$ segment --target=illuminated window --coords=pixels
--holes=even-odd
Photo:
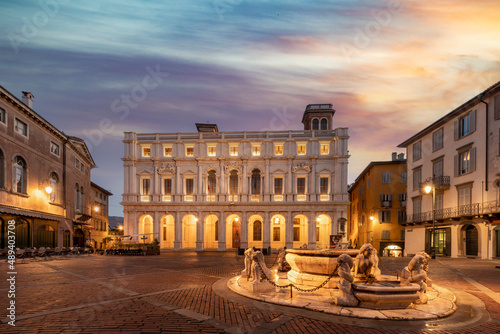
[[[141,195],[145,196],[150,195],[150,179],[148,178],[144,178],[142,179],[141,190]]]
[[[306,153],[306,145],[304,144],[298,144],[297,147],[297,154],[300,155],[305,155]]]
[[[320,194],[328,194],[328,177],[321,177],[320,180]]]
[[[143,147],[142,150],[142,156],[145,157],[150,157],[151,155],[151,151],[150,147]]]
[[[252,145],[252,155],[255,156],[260,156],[261,150],[260,145]]]
[[[185,180],[186,188],[186,195],[193,195],[194,189],[194,179],[187,179]]]
[[[320,154],[323,155],[328,155],[329,153],[329,144],[321,144],[320,147]]]
[[[261,241],[262,239],[262,222],[258,220],[255,220],[253,226],[253,240],[256,241]]]
[[[236,146],[230,146],[230,156],[238,156],[238,146],[234,145]]]
[[[186,149],[186,156],[189,157],[193,157],[194,155],[194,146],[187,146]]]
[[[172,157],[172,147],[164,147],[164,156],[167,157]]]
[[[214,146],[208,146],[208,156],[216,156],[216,147]]]
[[[275,144],[274,149],[275,149],[274,151],[275,155],[279,156],[283,155],[283,145],[279,144]]]

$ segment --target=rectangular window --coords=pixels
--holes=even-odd
[[[164,147],[164,156],[167,157],[172,157],[172,147],[168,146],[169,147]]]
[[[463,186],[465,187],[460,187],[458,190],[458,202],[459,210],[465,206],[470,206],[471,204],[471,186]]]
[[[398,210],[398,223],[402,223],[406,222],[406,211],[404,210]]]
[[[186,146],[186,157],[193,157],[194,155],[194,146]]]
[[[84,173],[85,167],[83,163],[80,163],[80,170],[83,174]]]
[[[60,156],[60,152],[59,145],[51,141],[50,144],[50,152],[55,155],[59,157]]]
[[[434,132],[433,135],[433,151],[439,150],[439,149],[443,148],[443,128],[440,128],[440,129]]]
[[[0,108],[0,123],[6,124],[6,111],[2,108]]]
[[[78,169],[80,169],[80,162],[77,158],[75,161],[75,167]]]
[[[273,241],[280,241],[280,227],[273,227]]]
[[[384,172],[382,175],[382,184],[390,184],[391,182],[391,173],[389,172]]]
[[[306,193],[306,189],[305,184],[306,184],[306,180],[307,179],[299,177],[301,178],[297,178],[297,194],[302,195],[304,195]]]
[[[164,180],[164,195],[171,195],[172,193],[172,179],[168,178],[167,178],[165,179]]]
[[[472,110],[454,122],[454,139],[457,140],[469,135],[470,134],[475,131],[476,121],[476,110]]]
[[[186,184],[186,195],[193,195],[194,191],[194,179],[187,179],[185,180]]]
[[[405,230],[400,230],[400,240],[405,240]]]
[[[214,157],[215,155],[216,157],[216,146],[208,146],[208,156]]]
[[[401,178],[400,176],[401,181],[399,181],[403,184],[406,184],[407,182],[407,173],[406,171],[402,171],[401,174]]]
[[[459,154],[459,175],[461,175],[466,174],[470,172],[470,164],[471,160],[470,151],[467,151]]]
[[[421,198],[419,197],[413,199],[413,214],[421,214]]]
[[[230,146],[230,156],[238,156],[238,146],[234,145],[236,146]]]
[[[20,120],[16,118],[15,121],[15,132],[16,132],[26,137],[27,137],[28,133],[28,128],[27,124]]]
[[[143,178],[142,180],[141,195],[145,196],[150,195],[150,179],[148,178]]]
[[[323,155],[328,155],[329,153],[329,144],[320,144],[320,154]]]
[[[433,161],[433,177],[435,177],[435,178],[443,176],[443,160],[442,158],[435,161]]]
[[[379,211],[379,222],[382,223],[390,223],[391,221],[391,211],[387,210],[381,210],[383,211]]]
[[[382,230],[382,234],[381,238],[384,239],[390,239],[390,230]]]
[[[151,151],[150,147],[143,147],[142,150],[142,157],[150,157],[151,155]]]
[[[328,194],[328,177],[321,177],[320,180],[320,194],[324,195],[327,194]]]
[[[261,150],[261,149],[260,145],[252,145],[252,155],[255,156],[260,156]]]
[[[305,155],[306,153],[306,145],[304,144],[297,144],[297,155]]]
[[[274,181],[274,194],[277,195],[283,195],[283,178],[275,178]]]
[[[393,199],[393,194],[391,193],[383,193],[379,195],[379,198],[381,202],[391,202]]]
[[[417,161],[417,160],[421,159],[421,140],[413,145],[413,161]]]
[[[422,172],[421,168],[420,168],[413,170],[413,190],[419,190],[420,184],[421,184],[422,176]]]
[[[364,209],[365,209],[365,199],[362,199],[361,204],[361,208]]]
[[[277,156],[282,156],[283,154],[283,145],[281,144],[275,144],[274,149],[274,154]]]

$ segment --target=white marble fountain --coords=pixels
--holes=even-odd
[[[422,252],[415,255],[406,267],[395,276],[381,275],[378,253],[371,244],[365,244],[359,249],[323,250],[294,249],[288,250],[279,249],[277,269],[273,270],[266,267],[262,253],[249,248],[245,253],[245,268],[239,276],[234,277],[228,281],[229,288],[237,293],[255,299],[272,303],[305,308],[323,312],[354,317],[384,319],[434,319],[448,316],[455,312],[455,295],[445,288],[432,285],[431,279],[427,276],[429,255]]]

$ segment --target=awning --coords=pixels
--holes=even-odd
[[[0,205],[0,213],[3,213],[18,216],[25,217],[42,219],[46,220],[57,221],[61,222],[65,220],[65,217],[61,216],[54,215],[42,212],[14,207],[2,205]]]
[[[75,219],[74,221],[78,223],[83,222],[85,222],[93,217],[89,216],[91,215],[83,214],[77,214],[75,215]]]

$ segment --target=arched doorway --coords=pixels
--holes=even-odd
[[[182,249],[196,249],[197,227],[197,223],[198,219],[192,214],[188,214],[183,217],[182,222]]]
[[[204,238],[204,248],[209,249],[217,249],[218,247],[218,242],[219,238],[218,233],[218,226],[219,222],[217,216],[213,214],[209,214],[205,219]]]
[[[473,225],[468,225],[464,227],[465,231],[465,245],[466,255],[471,256],[477,256],[478,254],[478,232],[477,228]]]
[[[277,214],[272,216],[270,224],[271,226],[270,232],[271,234],[270,238],[271,242],[271,248],[275,249],[279,247],[285,247],[286,243],[285,239],[286,231],[286,225],[284,216],[280,215],[281,214]]]
[[[253,215],[249,218],[248,223],[248,247],[252,247],[261,248],[263,247],[263,220],[261,216],[259,215]]]
[[[308,220],[306,216],[302,214],[301,214],[294,216],[293,223],[293,248],[300,248],[305,242],[305,244],[309,244],[308,239]]]
[[[239,216],[235,214],[230,214],[226,219],[226,249],[236,249],[240,248],[241,244],[241,220]]]
[[[320,214],[316,219],[316,246],[317,246],[324,249],[330,247],[330,234],[334,234],[330,232],[331,220],[331,219],[328,215],[324,214]]]
[[[84,234],[82,230],[80,229],[76,229],[73,236],[73,246],[76,247],[84,247]]]
[[[56,238],[55,231],[53,227],[47,224],[46,224],[39,226],[36,230],[34,247],[50,247],[54,248],[57,246],[56,243]]]
[[[166,215],[162,217],[161,222],[162,229],[161,230],[161,248],[174,248],[175,234],[175,221],[173,216],[171,215]]]
[[[142,243],[150,243],[152,242],[154,238],[153,231],[153,218],[149,215],[144,215],[140,217],[139,222],[139,242]]]

